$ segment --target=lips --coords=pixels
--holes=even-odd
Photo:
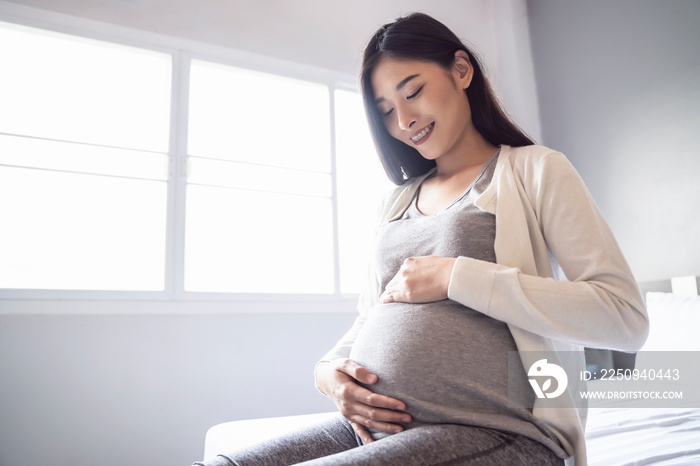
[[[435,123],[433,122],[409,138],[415,143],[418,144],[429,134],[433,130]]]

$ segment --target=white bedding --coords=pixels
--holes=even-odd
[[[637,356],[637,368],[659,367],[659,351],[674,351],[667,356],[677,362],[684,380],[683,388],[684,398],[664,408],[641,407],[646,401],[633,402],[620,400],[612,402],[597,402],[599,407],[589,409],[586,433],[589,466],[625,465],[700,465],[700,386],[698,374],[700,364],[695,363],[700,355],[700,340],[697,335],[700,328],[700,297],[684,297],[666,293],[647,293],[647,300],[650,322],[650,335],[643,349]],[[671,382],[658,382],[651,386],[655,389],[677,389]],[[595,388],[599,381],[590,383],[588,388]],[[683,354],[678,351],[693,352]]]
[[[590,410],[586,432],[589,466],[620,465],[700,465],[700,408],[595,408]]]

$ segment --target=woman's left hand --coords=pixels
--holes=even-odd
[[[447,299],[447,294],[453,267],[456,260],[455,258],[431,256],[407,258],[397,273],[387,285],[385,290],[378,300],[384,304],[393,302],[422,303],[432,302]]]

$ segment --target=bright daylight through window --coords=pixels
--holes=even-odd
[[[3,70],[0,76],[0,288],[28,289],[125,290],[163,290],[166,219],[166,184],[171,72],[171,55],[12,25],[0,22],[0,43],[13,45],[0,48]]]
[[[334,292],[332,194],[329,95],[327,86],[193,60],[191,71],[188,153],[190,157],[187,203],[185,291],[218,291],[258,293],[330,293]]]
[[[359,93],[338,88],[332,78],[315,82],[197,59],[177,52],[166,53],[0,22],[0,43],[13,45],[0,48],[0,210],[0,290],[147,291],[179,296],[190,293],[358,294],[370,254],[376,206],[388,186],[370,140]],[[187,102],[185,114],[170,114],[175,102]],[[170,141],[187,141],[186,147],[173,148]],[[186,166],[181,177],[173,167]],[[189,77],[173,81],[173,75]]]

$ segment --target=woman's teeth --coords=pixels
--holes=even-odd
[[[419,141],[428,134],[432,130],[434,126],[434,122],[433,122],[425,128],[425,129],[415,136],[410,139],[414,142],[418,142]]]

